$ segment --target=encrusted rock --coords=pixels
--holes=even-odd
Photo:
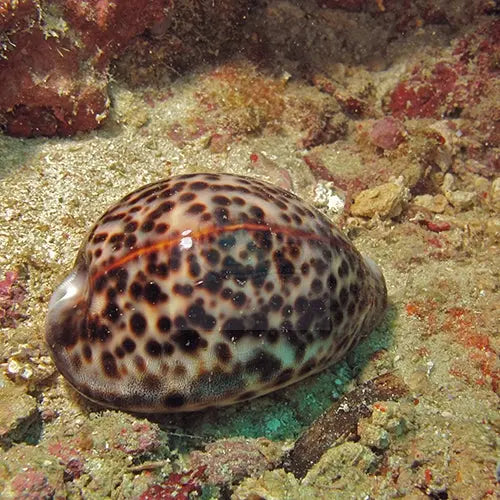
[[[491,204],[496,211],[500,211],[500,177],[498,177],[492,182],[489,195],[490,195]]]
[[[425,194],[417,196],[413,199],[414,204],[420,207],[425,208],[432,212],[437,213],[443,213],[447,206],[448,206],[448,202],[445,196],[441,194],[438,194],[434,196],[429,194]]]
[[[373,144],[385,150],[391,150],[395,149],[403,142],[405,133],[406,133],[403,125],[401,121],[389,116],[376,121],[373,125],[370,134],[370,138]]]
[[[379,449],[386,449],[389,445],[392,438],[400,436],[406,433],[409,425],[407,419],[405,418],[406,410],[402,407],[400,402],[385,401],[387,402],[379,402],[374,404],[372,414],[367,418],[361,419],[358,425],[358,433],[360,437],[360,443],[369,447]]]
[[[403,209],[403,205],[408,197],[408,190],[403,186],[393,182],[389,182],[360,192],[356,197],[351,208],[351,213],[356,216],[371,217],[378,215],[383,218],[391,218],[399,216]]]
[[[351,474],[353,469],[357,469],[361,472],[366,473],[374,470],[378,462],[377,456],[368,448],[359,443],[347,442],[328,450],[322,457],[319,462],[312,467],[304,479],[302,484],[309,485],[331,487],[333,483],[346,474]]]
[[[0,446],[5,447],[9,447],[14,442],[22,441],[28,432],[30,427],[34,422],[38,414],[36,400],[32,397],[25,393],[25,387],[18,386],[4,377],[0,377],[0,400],[2,403],[0,406]]]
[[[256,476],[273,467],[284,452],[281,446],[263,438],[257,440],[241,439],[224,439],[207,445],[204,452],[194,450],[191,454],[191,464],[193,468],[206,467],[205,474],[209,482],[215,484],[230,483],[248,476]],[[281,449],[281,453],[277,449]]]
[[[447,199],[453,206],[459,210],[464,210],[468,209],[472,207],[477,197],[476,193],[472,192],[459,190],[455,190],[455,179],[451,173],[447,173],[444,177],[442,186],[442,190]]]
[[[255,500],[264,498],[267,500],[280,500],[284,499],[295,500],[302,498],[312,497],[312,489],[307,496],[307,492],[311,488],[305,488],[301,486],[299,482],[292,473],[287,473],[282,469],[277,469],[272,471],[266,471],[260,478],[247,478],[235,489],[231,499],[234,500]]]

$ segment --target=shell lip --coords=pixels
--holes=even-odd
[[[52,357],[57,367],[65,376],[68,372],[67,366],[71,348],[77,344],[82,329],[86,327],[85,320],[88,307],[87,301],[88,293],[88,283],[86,266],[80,263],[60,284],[53,293],[49,302],[45,330],[45,339]]]

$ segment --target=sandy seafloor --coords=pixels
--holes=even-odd
[[[342,93],[365,99],[370,109],[364,116],[344,112],[331,92],[324,92],[285,58],[270,70],[240,57],[205,65],[138,87],[119,77],[111,84],[112,113],[100,130],[67,139],[18,139],[0,135],[0,282],[13,270],[17,280],[3,295],[0,335],[0,498],[174,498],[174,491],[200,498],[298,499],[307,498],[493,498],[497,495],[499,270],[498,233],[500,226],[498,172],[484,167],[486,159],[498,154],[498,144],[481,144],[484,155],[470,158],[462,132],[479,117],[402,117],[403,139],[394,150],[375,146],[369,132],[374,122],[389,113],[383,109],[384,96],[418,62],[431,67],[437,60],[451,60],[456,41],[493,20],[486,15],[461,26],[427,25],[395,40],[383,56],[360,43],[362,55],[337,59],[329,52],[322,73]],[[293,191],[338,221],[360,251],[379,263],[386,278],[391,305],[384,324],[346,360],[320,374],[280,392],[233,407],[180,416],[146,417],[102,409],[81,399],[56,371],[44,342],[44,321],[51,292],[69,271],[87,230],[107,207],[135,188],[170,175],[201,171],[245,174],[276,183]],[[408,394],[390,403],[376,403],[372,416],[359,421],[356,440],[338,440],[303,480],[280,468],[282,458],[299,434],[343,394],[385,371],[393,373],[408,385]],[[339,217],[339,199],[324,170],[312,169],[303,158],[312,156],[341,184],[340,191],[348,194],[392,182],[399,189],[394,209],[383,205],[375,215],[353,216],[348,205]],[[341,134],[329,133],[327,141],[311,129],[331,120],[340,122]],[[421,194],[438,195],[439,213],[414,202]],[[498,108],[499,94],[491,94],[480,101],[484,109]],[[445,173],[452,174],[455,186],[445,188]],[[438,131],[446,141],[437,140],[429,131]],[[215,105],[202,108],[207,99]]]

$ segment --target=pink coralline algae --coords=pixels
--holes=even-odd
[[[260,447],[258,441],[247,439],[227,439],[208,444],[204,452],[195,450],[191,454],[191,464],[194,468],[198,468],[202,466],[206,467],[205,474],[209,483],[214,484],[221,484],[234,482],[248,476],[257,476],[261,474],[266,470],[272,469],[273,464],[261,451],[266,441],[261,441]]]
[[[392,150],[397,148],[400,143],[404,140],[404,128],[402,123],[398,120],[391,117],[385,117],[375,122],[370,133],[370,138],[373,144],[385,150]]]
[[[172,473],[166,481],[160,485],[154,485],[149,488],[138,498],[141,500],[170,500],[174,499],[179,500],[189,500],[190,493],[201,493],[201,486],[200,479],[204,472],[205,467],[201,467],[194,470],[189,471],[185,473]]]
[[[500,21],[496,20],[482,25],[481,27],[458,40],[451,57],[446,60],[438,61],[431,66],[420,64],[415,65],[407,78],[397,84],[388,97],[387,108],[395,118],[439,118],[443,116],[467,116],[479,104],[493,94],[498,74],[497,58],[500,47]]]
[[[14,498],[29,500],[44,499],[54,498],[55,488],[51,485],[49,483],[47,476],[42,472],[28,467],[26,470],[16,475],[11,482],[11,488]]]
[[[111,59],[123,52],[130,40],[164,17],[165,0],[122,0],[118,2],[105,0],[52,0],[45,2],[42,10],[37,0],[7,0],[0,3],[0,30],[5,41],[0,46],[0,124],[9,134],[22,137],[59,135],[66,136],[96,128],[107,116],[109,104],[107,93],[107,70]]]
[[[138,455],[155,450],[161,445],[157,428],[146,423],[142,423],[136,422],[131,427],[123,428],[116,438],[116,442],[115,447],[123,451],[128,454],[134,455]]]
[[[84,471],[84,461],[82,457],[82,452],[75,447],[73,447],[69,444],[58,441],[49,445],[48,448],[48,452],[59,459],[59,463],[65,466],[64,476],[66,480],[78,479]]]
[[[19,304],[24,300],[26,293],[25,289],[18,280],[18,274],[14,271],[9,271],[5,273],[5,278],[0,283],[0,327],[16,327],[16,320],[22,319],[24,316],[19,311]]]

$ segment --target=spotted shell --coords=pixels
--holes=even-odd
[[[55,291],[49,304],[46,339],[56,366],[77,391],[102,405],[140,412],[188,411],[235,403],[273,391],[319,371],[340,359],[381,320],[386,304],[386,289],[383,275],[373,262],[362,257],[348,239],[322,215],[295,195],[260,180],[233,175],[199,174],[175,176],[143,187],[123,198],[98,220],[83,243],[72,272]]]

